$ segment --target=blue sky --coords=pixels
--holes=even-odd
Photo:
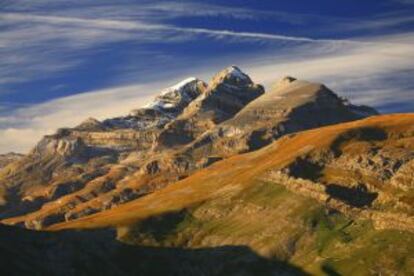
[[[216,72],[231,64],[238,65],[257,82],[268,85],[285,75],[292,75],[299,78],[323,82],[340,94],[358,103],[371,105],[383,112],[408,112],[414,109],[413,79],[414,65],[414,0],[360,0],[334,1],[330,0],[250,1],[180,1],[36,0],[2,0],[0,7],[0,152],[14,151],[27,152],[42,135],[53,132],[57,127],[73,126],[91,115],[100,119],[124,114],[148,101],[161,89],[189,76],[194,76],[207,80]]]

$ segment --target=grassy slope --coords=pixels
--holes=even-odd
[[[75,228],[95,228],[128,224],[151,216],[182,209],[207,200],[230,190],[242,190],[254,184],[254,180],[260,177],[269,169],[281,168],[299,156],[316,148],[320,149],[329,147],[334,140],[341,134],[352,128],[369,127],[377,127],[389,132],[396,132],[412,128],[414,124],[414,114],[400,114],[378,116],[363,120],[321,128],[283,137],[269,146],[255,152],[236,156],[214,164],[207,168],[196,173],[185,179],[147,196],[122,205],[116,208],[83,218],[52,226],[49,230],[55,230]]]
[[[338,273],[344,275],[366,275],[373,273],[388,275],[397,272],[407,275],[413,272],[413,261],[414,235],[390,230],[378,231],[374,229],[369,221],[354,221],[338,213],[329,213],[322,205],[305,197],[291,193],[276,183],[258,181],[248,188],[239,192],[229,191],[214,199],[181,211],[150,218],[130,226],[118,228],[118,238],[127,244],[166,247],[193,248],[215,247],[227,245],[248,246],[260,255],[265,257],[289,262],[312,274]]]
[[[304,132],[283,138],[270,146],[253,153],[237,156],[216,164],[166,188],[147,196],[110,210],[77,220],[52,226],[49,230],[57,230],[69,228],[95,228],[113,226],[118,227],[118,236],[122,241],[132,244],[194,248],[210,246],[233,245],[247,245],[260,255],[281,260],[287,260],[313,274],[326,274],[365,275],[374,273],[386,275],[398,273],[402,275],[412,274],[414,255],[414,234],[392,230],[375,230],[369,221],[354,221],[340,214],[329,212],[323,205],[304,196],[291,193],[276,183],[263,182],[258,179],[268,170],[282,167],[298,156],[314,148],[328,147],[342,133],[351,128],[368,127],[381,128],[388,132],[396,132],[411,129],[414,124],[414,114],[380,116],[364,120]]]

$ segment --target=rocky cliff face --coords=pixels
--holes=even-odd
[[[291,77],[284,78],[266,93],[261,85],[256,84],[236,66],[231,66],[216,74],[208,84],[195,78],[190,78],[162,91],[151,103],[133,111],[127,116],[100,121],[90,118],[74,128],[60,128],[56,134],[44,137],[26,157],[0,170],[0,185],[3,189],[3,210],[0,217],[7,218],[6,223],[23,224],[27,227],[38,229],[51,224],[96,213],[148,194],[229,156],[258,149],[286,134],[307,129],[356,119],[377,114],[375,110],[365,107],[361,108],[347,103],[323,85],[297,80]]]
[[[321,84],[299,81],[291,77],[286,77],[274,85],[273,89],[248,104],[236,115],[222,124],[204,134],[186,150],[194,155],[205,156],[225,156],[255,150],[269,144],[285,134],[342,122],[350,121],[378,114],[373,108],[355,106],[340,98],[333,92]],[[366,113],[358,112],[363,109]]]
[[[0,169],[13,162],[14,162],[23,157],[23,155],[21,154],[11,152],[11,153],[4,154],[0,154]]]
[[[173,147],[176,145],[183,145],[191,142],[204,132],[213,128],[224,121],[230,119],[250,102],[264,93],[264,87],[253,83],[250,78],[236,67],[232,66],[220,72],[214,76],[204,94],[192,102],[188,106],[178,118],[167,125],[161,135],[157,145],[160,150],[166,147]]]

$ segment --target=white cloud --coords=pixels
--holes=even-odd
[[[300,37],[272,34],[244,32],[238,32],[226,30],[217,30],[201,28],[186,28],[163,24],[159,24],[146,21],[84,18],[76,17],[32,14],[14,13],[0,13],[0,28],[2,25],[6,29],[0,33],[0,84],[4,84],[35,79],[47,78],[49,74],[63,71],[78,66],[85,61],[85,55],[90,51],[94,51],[94,48],[110,43],[126,41],[135,41],[141,45],[149,42],[168,43],[193,39],[204,35],[218,40],[231,38],[236,39],[275,42],[285,41],[287,42],[306,43],[323,42],[335,44],[340,43],[356,43],[351,41],[341,40],[342,41],[325,39],[319,40],[306,37]]]
[[[379,107],[398,102],[411,102],[414,98],[414,91],[411,90],[414,85],[411,75],[414,70],[414,49],[412,45],[414,41],[414,33],[406,33],[406,34],[378,37],[365,44],[339,46],[330,53],[326,54],[329,44],[316,49],[308,45],[298,47],[287,55],[277,56],[271,59],[267,56],[251,62],[249,66],[253,79],[268,84],[285,75],[292,75],[298,78],[316,81],[325,83],[335,91],[350,98],[355,102]],[[295,54],[299,54],[299,58],[295,58]]]
[[[412,101],[414,93],[400,89],[410,83],[388,84],[386,78],[405,70],[414,70],[412,62],[414,55],[414,50],[411,46],[411,41],[414,41],[414,34],[404,34],[403,44],[400,37],[395,36],[391,39],[387,37],[377,38],[377,42],[355,45],[351,48],[347,45],[339,45],[332,49],[329,43],[321,44],[314,48],[309,45],[303,45],[288,52],[280,53],[275,57],[270,52],[260,58],[247,60],[240,57],[231,59],[240,61],[241,67],[257,82],[269,85],[276,80],[284,75],[289,74],[299,78],[324,82],[336,91],[349,96],[358,103],[376,105],[398,101]],[[90,116],[102,119],[125,114],[130,110],[140,106],[151,98],[155,92],[174,83],[170,81],[164,81],[151,84],[122,87],[88,93],[56,100],[43,104],[21,109],[11,115],[0,120],[0,125],[4,126],[0,133],[0,151],[27,151],[43,135],[63,126],[74,126]],[[203,72],[202,78],[222,68],[211,67],[193,68],[194,72]],[[405,77],[410,77],[409,73]]]
[[[98,119],[103,119],[127,114],[128,111],[141,106],[152,98],[155,91],[159,91],[160,87],[167,85],[161,82],[150,85],[137,85],[108,89],[100,91],[95,91],[79,95],[67,97],[37,105],[16,110],[11,115],[0,118],[0,152],[14,151],[21,152],[27,152],[44,135],[54,133],[58,127],[72,127],[80,123],[88,117],[94,117]]]
[[[107,20],[99,20],[50,16],[42,16],[26,14],[4,13],[0,15],[0,26],[5,28],[0,34],[0,84],[4,84],[35,79],[48,78],[50,73],[55,73],[80,65],[85,59],[84,55],[89,51],[104,44],[123,41],[136,40],[142,43],[159,40],[164,35],[166,41],[181,39],[185,36],[166,36],[166,30],[160,30],[157,25],[138,22],[130,22]]]
[[[337,73],[341,73],[342,78],[352,78],[412,68],[414,67],[412,60],[414,57],[414,49],[410,42],[403,43],[395,42],[384,37],[382,40],[375,42],[367,42],[364,44],[351,45],[351,44],[340,46],[328,55],[323,54],[331,45],[321,45],[321,48],[314,48],[310,45],[300,46],[293,50],[290,56],[294,57],[296,53],[302,53],[301,60],[294,59],[293,61],[274,60],[273,64],[266,56],[267,65],[262,65],[253,73],[257,78],[263,82],[268,82],[275,78],[275,72],[279,72],[283,74],[291,74],[295,73],[298,76],[313,79],[323,77],[339,77]],[[414,43],[414,33],[409,34],[403,34],[406,39],[410,38]],[[303,59],[303,53],[307,53],[307,57]]]
[[[206,17],[204,16],[226,17],[255,20],[264,18],[293,24],[308,24],[316,21],[320,23],[318,29],[365,29],[380,28],[397,25],[414,21],[413,15],[400,16],[395,14],[364,20],[349,20],[345,18],[274,11],[252,10],[240,7],[207,4],[199,2],[188,2],[166,1],[160,2],[148,1],[115,3],[108,1],[100,1],[98,5],[95,1],[43,1],[21,1],[17,3],[13,1],[7,1],[0,15],[0,28],[4,28],[0,34],[0,85],[45,78],[50,74],[64,71],[80,65],[84,62],[87,51],[91,51],[100,46],[116,42],[134,41],[140,45],[150,42],[165,43],[194,39],[199,36],[208,36],[218,40],[238,39],[264,41],[285,41],[303,43],[321,41],[308,37],[304,37],[248,32],[238,32],[230,30],[215,30],[204,28],[186,28],[165,24],[166,19],[189,16]],[[351,43],[347,41],[324,40],[329,43]],[[64,3],[66,8],[59,8]]]

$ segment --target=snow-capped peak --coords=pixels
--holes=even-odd
[[[142,108],[149,109],[155,109],[159,111],[174,113],[180,112],[186,105],[197,97],[202,91],[205,88],[206,84],[197,78],[192,77],[183,80],[176,84],[170,87],[165,89],[151,102]]]
[[[163,90],[160,94],[162,96],[166,95],[167,94],[175,91],[179,91],[183,89],[186,86],[191,83],[199,81],[198,80],[198,79],[194,77],[190,77],[190,78],[185,79],[174,85]]]

